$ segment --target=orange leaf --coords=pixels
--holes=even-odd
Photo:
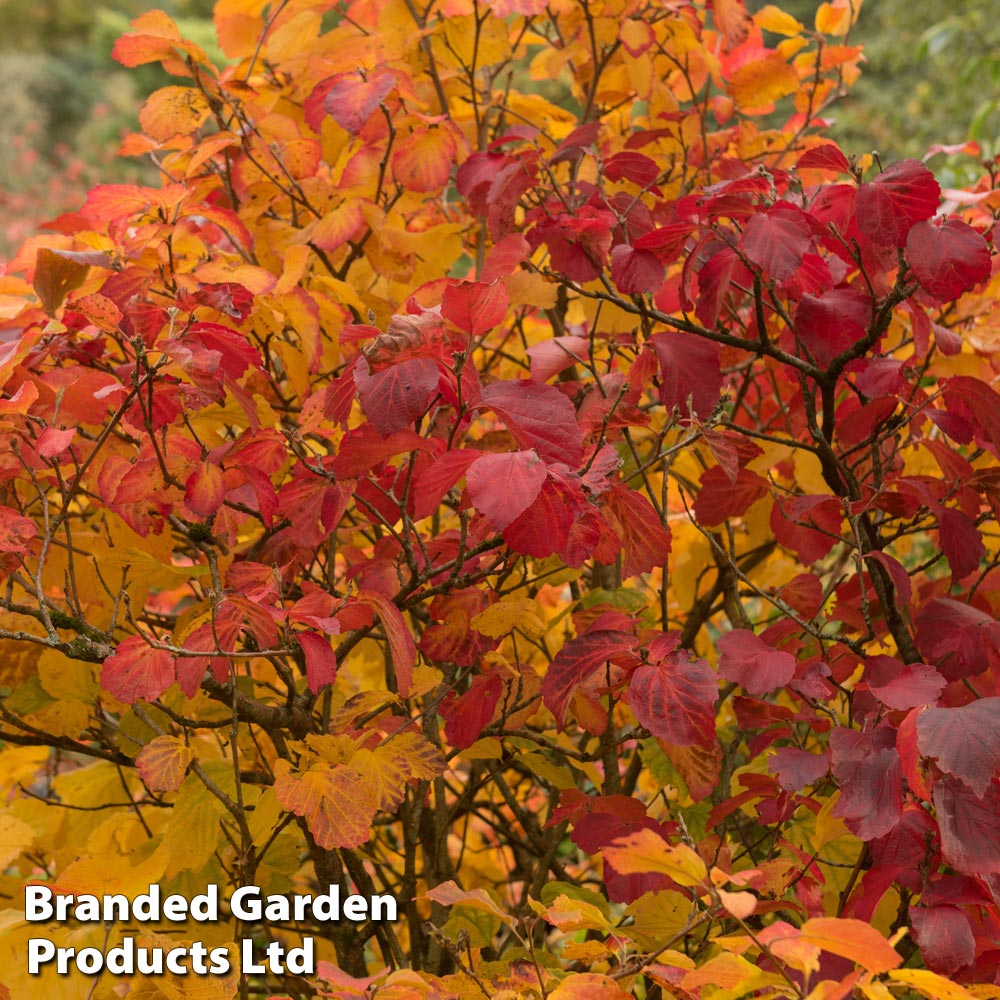
[[[278,760],[275,765],[275,793],[282,808],[304,818],[317,844],[324,849],[357,847],[366,842],[372,834],[371,823],[377,810],[374,789],[361,773],[351,767],[320,762],[304,772],[294,773],[288,760]]]
[[[187,135],[197,130],[208,118],[210,111],[208,100],[202,92],[192,87],[168,86],[155,91],[146,101],[139,115],[141,125],[146,135],[159,141],[165,141],[177,135]]]
[[[54,315],[65,299],[68,293],[81,285],[89,273],[89,266],[49,249],[43,248],[38,251],[33,283],[34,290],[38,295],[46,312],[50,315]]]
[[[717,28],[725,37],[727,48],[733,48],[746,40],[749,30],[750,16],[747,11],[743,0],[713,0],[712,8],[714,21]]]
[[[417,128],[395,148],[391,160],[394,178],[410,190],[424,193],[438,190],[447,183],[456,157],[456,142],[451,132],[443,128]]]
[[[148,787],[156,791],[171,791],[179,788],[184,779],[187,768],[194,758],[194,752],[181,740],[169,734],[156,737],[142,749],[136,759],[136,764],[141,778]]]
[[[510,925],[515,921],[490,896],[485,889],[462,890],[452,879],[436,886],[421,897],[430,899],[444,906],[463,905],[485,912],[497,918],[506,924]]]
[[[383,595],[375,591],[368,590],[359,592],[357,600],[371,607],[379,617],[388,640],[398,691],[403,697],[408,696],[412,686],[412,679],[416,656],[416,649],[413,638],[399,609]]]
[[[729,92],[739,106],[746,110],[765,108],[777,100],[794,92],[799,86],[798,73],[778,52],[768,52],[760,58],[746,63],[735,70],[728,84]]]
[[[824,950],[855,962],[873,974],[888,972],[901,964],[902,958],[880,932],[864,921],[848,918],[818,917],[806,921],[799,930],[802,939]]]
[[[132,31],[120,37],[112,48],[112,57],[125,66],[132,67],[152,62],[165,61],[168,71],[190,76],[179,54],[183,53],[190,56],[199,63],[214,70],[204,51],[194,43],[183,40],[177,25],[173,19],[160,10],[151,10],[141,15],[131,22]]]
[[[626,994],[616,981],[605,975],[596,973],[581,973],[568,976],[549,995],[552,1000],[627,1000],[630,994]]]
[[[359,236],[365,227],[365,218],[363,214],[360,199],[354,198],[344,201],[321,218],[313,230],[311,237],[311,243],[323,250],[334,251],[346,242]]]
[[[704,861],[693,849],[683,844],[671,845],[651,829],[642,829],[617,840],[614,844],[603,848],[602,855],[623,875],[652,872],[666,874],[681,886],[694,886],[703,882],[709,875]]]
[[[726,911],[739,919],[744,920],[751,916],[757,908],[757,897],[752,893],[747,891],[731,892],[718,888],[717,891],[721,904]]]

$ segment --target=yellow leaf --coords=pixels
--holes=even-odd
[[[472,14],[446,17],[443,21],[443,36],[446,46],[435,45],[435,51],[443,51],[443,60],[447,65],[479,69],[502,61],[508,57],[511,47],[506,23],[501,18],[491,17],[477,23],[477,18]]]
[[[897,969],[892,973],[890,982],[894,984],[903,984],[912,987],[932,1000],[976,1000],[975,995],[956,983],[940,975],[929,970],[919,969]]]
[[[723,952],[699,967],[686,973],[680,984],[683,991],[690,991],[698,987],[711,986],[727,990],[740,990],[740,995],[744,995],[775,981],[784,982],[779,977],[764,972],[740,955]]]
[[[617,840],[614,844],[603,849],[603,855],[621,875],[653,872],[667,875],[680,885],[693,886],[700,884],[708,878],[708,871],[704,861],[694,850],[683,844],[671,845],[658,834],[649,829],[642,829]]]
[[[775,5],[768,4],[753,15],[753,19],[758,27],[766,31],[787,36],[793,36],[803,32],[804,26],[798,20]]]
[[[229,972],[222,975],[179,975],[169,972],[155,978],[156,987],[165,1000],[231,1000],[239,989],[240,971],[240,956],[236,945],[230,941],[224,945],[229,953]],[[153,934],[139,938],[137,943],[139,947],[158,948],[168,951],[173,948],[190,946],[193,942],[163,935]]]
[[[557,299],[557,285],[547,280],[541,275],[531,272],[519,270],[503,279],[509,295],[511,303],[515,305],[527,305],[543,309],[548,309],[555,306]]]
[[[852,6],[856,7],[854,13],[856,17],[856,9],[861,7],[860,3],[853,4],[848,0],[833,0],[833,2],[824,2],[818,7],[815,17],[815,26],[817,31],[824,34],[841,35],[846,34],[853,22]]]
[[[44,650],[38,659],[37,667],[39,679],[46,692],[56,699],[84,701],[96,696],[100,690],[94,679],[92,664],[81,661],[73,660],[56,650]]]
[[[561,893],[544,912],[546,919],[562,931],[595,930],[608,934],[613,930],[612,926],[597,906],[578,899],[573,899]]]
[[[162,846],[169,858],[168,875],[172,876],[183,870],[200,870],[213,855],[221,837],[220,820],[225,808],[216,796],[212,794],[195,774],[191,773],[185,779],[175,802]],[[215,767],[205,766],[213,780],[222,778]],[[228,765],[230,776],[233,769]]]
[[[77,738],[89,723],[90,713],[87,705],[77,700],[70,701],[60,700],[31,715],[30,720],[35,727],[58,737]]]
[[[180,787],[184,780],[186,770],[194,758],[194,754],[190,747],[177,737],[165,735],[154,738],[139,754],[135,761],[140,775],[148,787],[157,791],[173,791]]]
[[[499,760],[503,753],[503,747],[501,741],[494,737],[486,737],[475,742],[469,747],[462,751],[462,757],[466,760]]]
[[[149,891],[149,887],[160,880],[164,872],[163,859],[156,853],[134,865],[127,864],[120,858],[111,859],[104,854],[98,857],[84,857],[68,866],[52,885],[53,890],[61,893],[102,895],[123,894],[132,897]]]
[[[509,597],[498,602],[473,617],[470,623],[473,629],[490,638],[500,638],[509,634],[515,627],[531,638],[536,638],[545,632],[545,625],[539,617],[537,604],[533,599]]]
[[[248,818],[248,826],[255,845],[260,846],[267,842],[281,818],[282,811],[275,794],[273,788],[266,788]]]
[[[674,890],[662,890],[645,894],[629,905],[626,911],[634,920],[628,931],[641,947],[651,949],[674,936],[687,924],[693,913],[693,903],[686,895]]]
[[[5,869],[17,859],[21,853],[31,847],[35,840],[35,832],[27,823],[9,814],[2,814],[0,818],[0,870]]]

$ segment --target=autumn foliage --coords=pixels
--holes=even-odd
[[[228,66],[218,68],[159,11],[138,18],[113,52],[126,67],[159,62],[177,81],[151,95],[121,152],[152,157],[164,177],[160,187],[101,186],[21,248],[0,281],[1,766],[8,783],[0,819],[4,897],[0,973],[12,997],[222,1000],[236,995],[416,998],[535,997],[560,1000],[1000,996],[1000,411],[992,169],[973,192],[943,192],[925,164],[848,155],[824,137],[824,115],[860,71],[848,0],[821,4],[810,26],[769,5],[750,17],[741,1],[648,3],[643,0],[219,0],[215,23]],[[404,917],[396,924],[167,928],[175,937],[320,939],[317,977],[121,980],[25,975],[21,885],[41,879],[69,893],[200,892],[206,884],[393,893]],[[110,948],[127,928],[70,924],[50,929],[58,943]]]

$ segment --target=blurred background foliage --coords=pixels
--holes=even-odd
[[[0,0],[0,261],[42,222],[81,203],[85,190],[94,183],[113,181],[151,182],[152,166],[115,157],[122,132],[136,128],[138,111],[146,95],[166,81],[151,66],[128,72],[109,57],[112,44],[138,13],[156,6],[177,19],[184,33],[212,52],[211,0]],[[884,163],[907,156],[922,157],[931,145],[978,141],[985,159],[1000,154],[1000,26],[996,0],[969,0],[958,6],[947,0],[866,0],[850,42],[864,44],[868,62],[861,80],[831,112],[831,134],[849,154],[877,150]],[[938,155],[931,164],[947,187],[971,182],[982,168],[975,157]],[[813,21],[819,0],[777,0],[778,5],[808,24]],[[767,0],[747,0],[752,11],[760,8]]]

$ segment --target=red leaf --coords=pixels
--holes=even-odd
[[[696,415],[703,420],[708,418],[719,402],[723,382],[718,345],[692,334],[681,332],[667,332],[654,335],[651,340],[661,368],[659,398],[669,411],[676,407],[684,416]]]
[[[483,390],[482,403],[494,411],[505,423],[520,448],[526,450],[533,448],[544,461],[564,464],[575,468],[581,460],[583,451],[583,438],[572,403],[569,398],[553,386],[528,380],[494,382]]]
[[[536,227],[533,235],[546,243],[549,249],[552,268],[571,280],[583,282],[592,280],[600,274],[606,264],[612,241],[612,229],[618,220],[612,213],[584,206],[573,215],[562,215],[552,221]]]
[[[445,495],[465,474],[470,465],[482,457],[482,453],[468,449],[456,449],[445,452],[427,466],[417,465],[418,470],[414,477],[411,493],[413,519],[418,520],[430,516],[437,509]]]
[[[439,713],[445,720],[445,737],[450,744],[459,749],[465,749],[473,744],[480,736],[483,730],[492,720],[502,692],[502,681],[497,675],[477,677],[470,688],[465,693],[456,696],[455,692],[450,692],[438,709]]]
[[[502,282],[494,281],[488,284],[481,282],[463,282],[451,284],[444,291],[441,308],[444,318],[473,337],[479,337],[503,321],[509,305],[509,294]]]
[[[518,232],[507,235],[492,247],[486,256],[482,272],[478,277],[481,282],[490,283],[499,278],[505,277],[515,272],[520,264],[530,255],[530,246],[524,235]]]
[[[832,770],[840,785],[841,794],[833,814],[842,817],[853,833],[865,841],[888,834],[902,817],[902,763],[895,746],[894,733],[886,727],[869,734],[839,727],[831,732]]]
[[[919,222],[910,229],[906,242],[906,257],[920,283],[929,294],[943,301],[955,299],[989,277],[991,273],[991,258],[988,246],[983,236],[961,220],[950,218],[943,221],[933,220]]]
[[[842,515],[841,504],[835,497],[821,495],[805,495],[791,498],[775,504],[770,515],[770,526],[778,543],[796,553],[803,564],[811,565],[826,555],[839,540]]]
[[[429,358],[411,358],[370,375],[367,360],[362,356],[355,367],[354,378],[360,401],[369,420],[381,434],[388,435],[404,430],[424,414],[438,390],[439,377],[437,363]]]
[[[936,758],[941,770],[961,780],[978,796],[985,794],[993,778],[1000,774],[1000,696],[981,699],[961,707],[930,708],[920,713],[916,723],[918,747],[922,755]]]
[[[234,378],[240,378],[250,367],[262,369],[262,362],[260,352],[248,342],[246,336],[223,325],[207,322],[201,322],[192,325],[185,333],[183,343],[194,341],[218,356],[218,367]]]
[[[429,616],[435,623],[424,629],[417,647],[426,657],[438,663],[452,663],[461,667],[470,667],[476,664],[483,653],[496,646],[498,641],[482,634],[471,626],[471,619],[490,606],[490,599],[487,593],[475,587],[469,587],[435,597],[429,608]]]
[[[1000,874],[1000,824],[996,821],[1000,813],[1000,784],[992,782],[983,796],[978,796],[962,782],[953,778],[945,777],[934,783],[933,800],[941,836],[941,851],[945,862],[961,872],[979,877],[989,874]]]
[[[807,786],[815,784],[827,775],[830,765],[830,751],[817,754],[793,747],[784,747],[779,749],[769,758],[768,765],[771,772],[777,776],[779,783],[784,790],[790,792],[798,792]]]
[[[785,686],[795,676],[796,660],[791,654],[775,650],[749,630],[735,629],[721,636],[716,644],[721,652],[718,665],[720,675],[739,684],[751,695],[767,694]]]
[[[579,686],[604,669],[609,661],[634,663],[637,640],[626,632],[606,630],[600,630],[572,639],[566,643],[552,661],[542,681],[542,695],[544,703],[553,714],[559,727],[563,727],[567,705]]]
[[[1000,624],[990,615],[976,608],[948,598],[934,598],[922,609],[917,620],[916,642],[925,659],[938,666],[944,676],[950,681],[977,674],[988,669],[992,660],[1000,650]]]
[[[396,84],[394,71],[382,68],[363,76],[357,71],[338,74],[319,85],[323,90],[322,107],[335,121],[352,134],[359,133],[372,115]]]
[[[920,948],[920,954],[928,968],[943,975],[950,976],[971,964],[975,958],[976,942],[968,919],[959,907],[950,905],[932,906],[911,906],[909,912],[915,938]]]
[[[574,497],[566,485],[549,476],[544,480],[536,498],[519,516],[503,529],[503,539],[512,550],[541,558],[545,558],[563,550],[568,541],[570,530],[578,513],[583,513],[583,499]]]
[[[586,337],[569,335],[554,337],[527,348],[527,353],[530,359],[530,370],[532,381],[545,382],[554,375],[579,362],[584,362],[588,359],[590,342]]]
[[[937,210],[940,198],[940,186],[929,169],[915,159],[906,159],[893,164],[869,183],[860,184],[857,196],[857,220],[860,231],[876,243],[901,248],[906,244],[909,231],[915,224],[931,217]]]
[[[337,670],[337,660],[328,638],[313,632],[302,632],[295,635],[296,640],[299,644],[305,656],[307,684],[312,694],[317,694],[321,689],[334,683]]]
[[[752,276],[733,249],[727,246],[712,255],[697,272],[698,292],[695,308],[696,317],[705,327],[715,327],[718,322],[724,302],[735,279],[745,287],[751,284]],[[698,259],[693,257],[688,260]]]
[[[885,656],[875,656],[868,660],[865,679],[873,695],[888,708],[895,710],[907,710],[921,706],[935,703],[947,683],[944,677],[932,666],[920,663],[901,664],[896,658]]]
[[[47,427],[39,436],[35,444],[35,449],[38,455],[43,458],[54,458],[61,454],[68,448],[76,433],[74,429],[61,429],[53,427]]]
[[[604,164],[604,175],[608,180],[615,181],[627,179],[643,187],[653,184],[660,173],[660,168],[656,161],[644,154],[626,150],[615,154],[608,158]]]
[[[811,246],[811,235],[805,213],[790,204],[778,201],[768,212],[754,215],[746,224],[740,241],[742,250],[748,259],[759,266],[774,279],[781,281],[791,276],[802,263],[803,256]]]
[[[912,586],[908,573],[899,561],[883,552],[873,552],[865,555],[864,559],[876,561],[885,568],[892,582],[899,599],[904,605],[910,603],[912,599]]]
[[[985,547],[981,534],[972,521],[960,511],[951,509],[943,509],[939,514],[939,542],[952,571],[952,583],[956,582],[979,568],[980,561],[985,555]]]
[[[666,270],[657,256],[648,250],[636,249],[626,244],[619,244],[611,250],[611,276],[619,291],[627,295],[655,292],[663,282]]]
[[[747,469],[740,469],[735,483],[731,482],[722,467],[714,466],[704,471],[701,477],[701,487],[693,508],[694,516],[701,525],[708,526],[719,524],[731,518],[743,515],[756,501],[767,495],[769,488],[767,480]]]
[[[362,590],[357,594],[357,601],[372,608],[380,619],[387,638],[398,692],[404,697],[408,696],[412,688],[413,671],[416,660],[416,649],[413,638],[399,609],[395,604],[376,591]]]
[[[201,462],[190,475],[185,484],[185,503],[194,514],[204,519],[216,513],[222,505],[226,492],[224,472],[219,466],[208,462]]]
[[[37,532],[35,522],[30,518],[21,516],[17,511],[7,507],[0,507],[0,552],[19,553],[28,553],[28,544]]]
[[[996,448],[1000,451],[1000,394],[980,379],[970,376],[957,375],[948,378],[945,386],[944,395],[949,413],[962,418]],[[945,425],[941,428],[950,433],[951,429]]]
[[[901,759],[904,776],[910,789],[916,797],[926,802],[931,800],[931,793],[925,780],[924,772],[920,764],[920,757],[917,745],[917,735],[916,722],[924,708],[911,709],[897,728],[896,747]],[[904,812],[904,822],[906,817]]]
[[[466,471],[468,494],[473,506],[486,516],[496,530],[503,530],[535,501],[547,476],[545,465],[532,450],[509,453],[480,455]]]
[[[694,230],[694,225],[686,222],[671,223],[664,227],[652,230],[636,239],[633,244],[633,249],[652,251],[665,264],[672,263],[678,259],[688,239]]]
[[[664,565],[671,550],[671,541],[669,532],[664,526],[648,498],[637,491],[623,485],[614,485],[607,494],[604,512],[622,543],[623,549],[622,575],[624,579]]]
[[[669,655],[659,662],[640,666],[632,675],[628,693],[628,701],[638,721],[659,739],[681,747],[698,746],[709,748],[715,741],[715,701],[718,695],[717,676],[703,659],[690,657],[683,650]]]
[[[131,636],[120,643],[115,652],[104,661],[101,673],[101,687],[120,700],[131,705],[140,700],[151,701],[163,694],[176,678],[175,657],[167,651],[153,648],[140,636]]]
[[[834,288],[818,297],[807,294],[803,295],[795,312],[794,331],[796,339],[803,344],[820,364],[826,365],[841,353],[863,337],[872,317],[871,300],[861,289],[849,288]]]
[[[797,169],[817,169],[830,171],[838,173],[850,173],[850,164],[847,158],[837,145],[833,143],[827,142],[807,150],[799,159],[796,164]]]

